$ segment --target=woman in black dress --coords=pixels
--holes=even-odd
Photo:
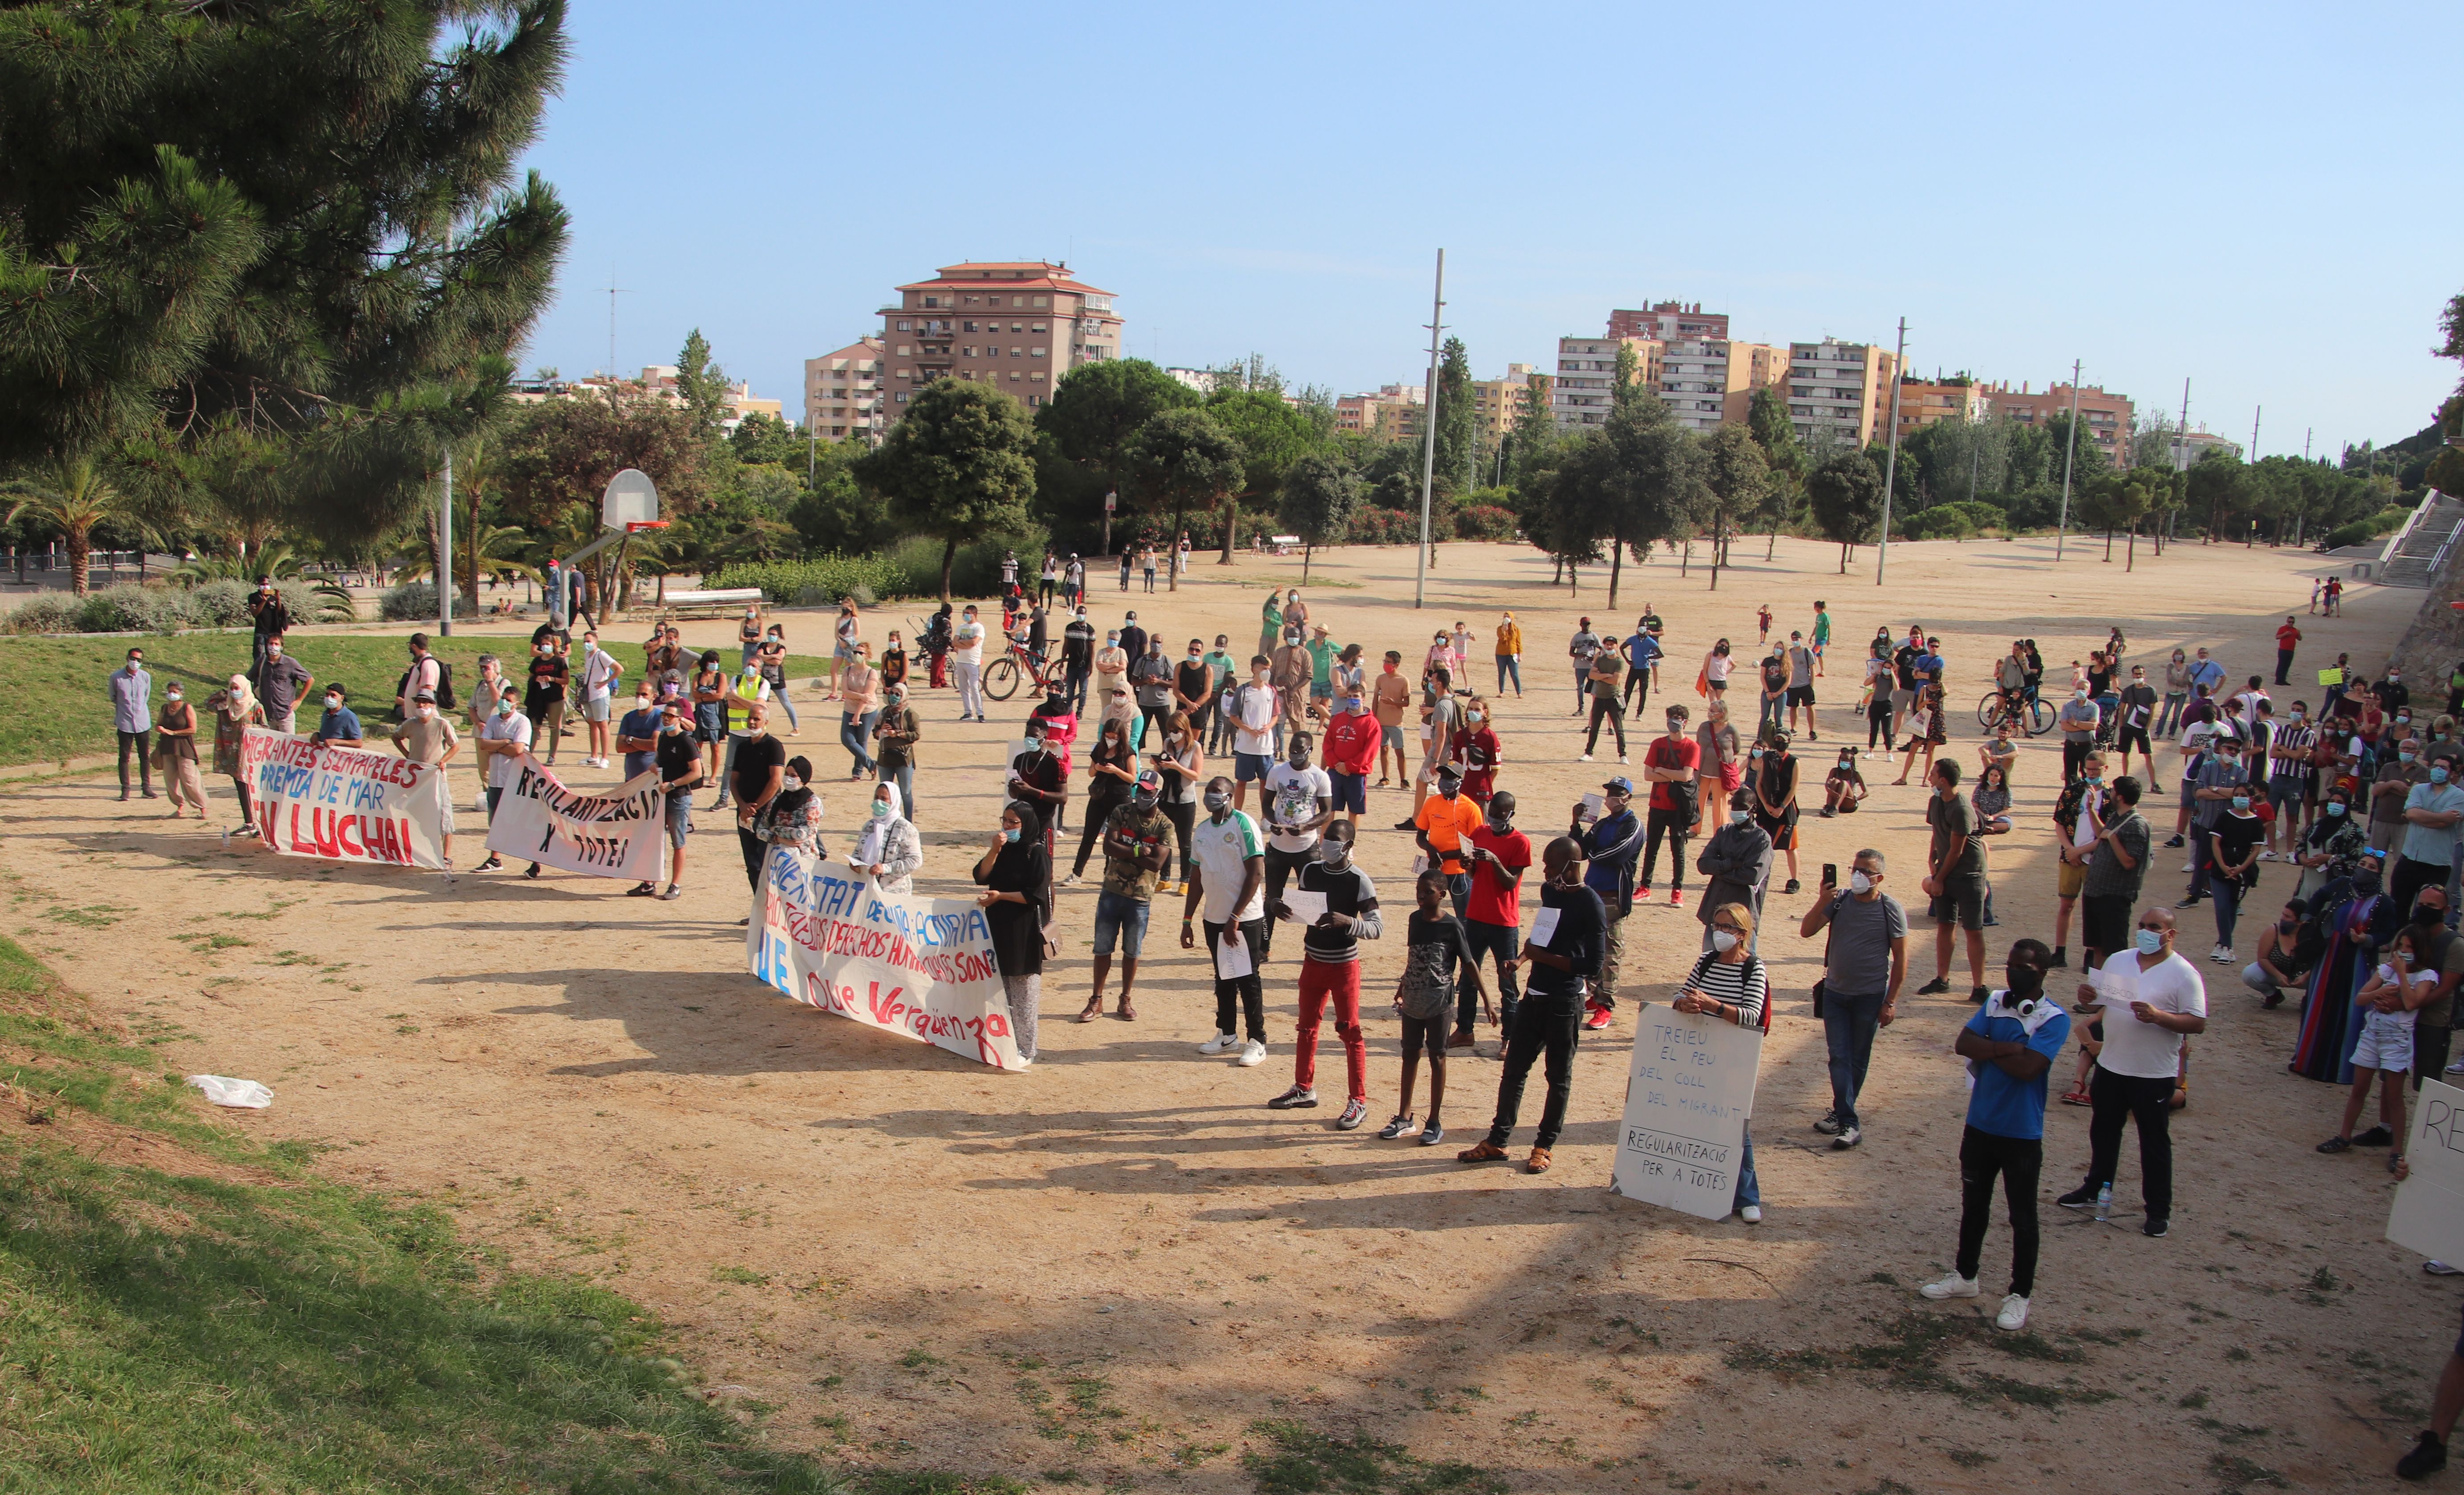
[[[1045,956],[1045,928],[1050,909],[1051,865],[1037,810],[1023,802],[1012,801],[1003,807],[1001,826],[974,868],[975,881],[987,890],[979,901],[985,911],[999,970],[1002,978],[1016,1044],[1022,1057],[1031,1063],[1036,1055],[1041,974]]]

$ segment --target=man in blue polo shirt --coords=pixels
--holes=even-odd
[[[1971,1091],[1960,1154],[1964,1203],[1953,1272],[1919,1289],[1927,1300],[1979,1297],[1977,1278],[1996,1175],[2001,1176],[2013,1236],[2012,1286],[1994,1321],[1999,1329],[2017,1331],[2027,1321],[2039,1246],[2037,1193],[2050,1066],[2064,1046],[2072,1023],[2068,1015],[2043,989],[2053,952],[2040,941],[2024,938],[2013,943],[2006,967],[2008,988],[1993,993],[1959,1033],[1954,1050],[1969,1064]]]
[[[1659,640],[1644,623],[1639,622],[1636,630],[1623,641],[1622,647],[1628,666],[1624,695],[1625,708],[1631,713],[1639,704],[1647,705],[1648,690],[1654,679],[1653,671],[1664,651]]]

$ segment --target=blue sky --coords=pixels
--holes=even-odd
[[[1260,351],[1291,380],[1348,391],[1421,377],[1433,251],[1447,248],[1447,320],[1486,378],[1513,360],[1549,366],[1557,336],[1598,333],[1609,308],[1680,298],[1727,312],[1741,340],[1889,339],[1907,316],[1910,365],[2043,385],[2083,360],[2085,381],[2172,409],[2190,379],[2190,420],[2246,442],[2260,405],[2262,453],[2410,434],[2456,382],[2456,366],[2429,356],[2440,304],[2463,287],[2453,69],[2464,15],[2454,5],[1703,6],[852,6],[576,0],[571,75],[528,162],[558,187],[575,220],[559,297],[522,360],[574,375],[607,364],[609,284],[616,284],[616,365],[666,363],[697,324],[727,369],[796,409],[802,361],[873,330],[891,287],[964,258],[1061,258],[1119,297],[1132,355],[1199,364]]]

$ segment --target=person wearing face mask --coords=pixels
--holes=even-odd
[[[1171,661],[1165,656],[1163,641],[1158,637],[1143,638],[1144,651],[1133,656],[1127,674],[1141,715],[1141,742],[1151,743],[1160,741],[1160,727],[1172,713],[1175,673]]]
[[[1470,886],[1462,921],[1469,960],[1475,969],[1484,957],[1493,958],[1498,971],[1500,1007],[1490,1018],[1503,1033],[1510,1028],[1519,999],[1516,978],[1520,950],[1520,899],[1522,877],[1533,861],[1530,839],[1514,825],[1516,800],[1510,792],[1500,791],[1485,808],[1486,822],[1470,833],[1466,846]],[[1454,1029],[1445,1042],[1449,1048],[1473,1046],[1476,1011],[1467,993],[1459,1003]]]
[[[2420,934],[2425,926],[2414,924],[2400,929],[2353,1000],[2359,1027],[2350,1060],[2353,1076],[2338,1133],[2317,1147],[2317,1152],[2334,1155],[2365,1141],[2352,1132],[2374,1080],[2380,1088],[2380,1123],[2367,1135],[2369,1144],[2389,1147],[2387,1169],[2400,1181],[2409,1175],[2406,1154],[2408,1136],[2403,1088],[2404,1076],[2418,1067],[2416,1051],[2420,1013],[2441,981],[2438,971],[2422,958]]]
[[[199,771],[196,740],[198,725],[194,708],[186,698],[185,687],[176,680],[167,685],[165,698],[154,726],[156,760],[161,764],[171,807],[167,818],[179,819],[184,805],[194,807],[198,821],[206,820],[205,798]]]
[[[1584,748],[1578,761],[1591,761],[1598,740],[1603,720],[1612,726],[1620,764],[1628,761],[1624,716],[1620,694],[1626,665],[1624,654],[1617,648],[1603,647],[1594,654],[1590,680],[1591,713]]]
[[[1220,775],[1207,781],[1202,797],[1206,815],[1193,829],[1194,855],[1179,937],[1181,949],[1197,949],[1196,928],[1200,912],[1217,1000],[1216,1035],[1197,1050],[1211,1057],[1236,1052],[1242,1066],[1255,1066],[1266,1058],[1262,979],[1258,969],[1265,957],[1265,843],[1254,821],[1234,804],[1234,784]],[[1225,950],[1242,949],[1251,966],[1245,975],[1226,975],[1223,966]],[[1246,1043],[1240,1037],[1245,1020]]]
[[[1133,986],[1154,896],[1170,861],[1172,824],[1155,804],[1161,786],[1159,774],[1150,770],[1135,773],[1123,797],[1099,822],[1106,863],[1094,915],[1092,992],[1075,1021],[1088,1023],[1103,1013],[1106,987],[1116,944],[1123,949],[1123,971],[1118,1014],[1123,1021],[1134,1021]]]
[[[242,753],[246,728],[265,726],[264,715],[244,675],[232,675],[226,687],[205,699],[205,708],[215,715],[213,771],[231,779],[242,815],[241,824],[231,833],[249,837],[258,834],[253,819],[253,796],[243,769]]]
[[[867,749],[872,740],[880,707],[880,674],[869,662],[869,645],[858,641],[843,665],[840,679],[842,716],[841,743],[851,755],[850,781],[879,775],[878,763]]]
[[[1587,981],[1599,972],[1607,922],[1599,895],[1582,883],[1580,846],[1569,836],[1551,842],[1542,853],[1544,879],[1539,891],[1541,908],[1557,912],[1546,937],[1526,939],[1520,960],[1529,970],[1528,988],[1507,1032],[1495,1117],[1483,1141],[1458,1154],[1461,1163],[1504,1160],[1531,1066],[1545,1052],[1548,1091],[1534,1145],[1525,1164],[1527,1173],[1543,1174],[1552,1165],[1551,1151],[1561,1133],[1568,1107]]]
[[[1172,710],[1183,715],[1199,740],[1203,741],[1217,693],[1215,671],[1204,659],[1202,640],[1191,638],[1181,660],[1176,668],[1171,681],[1170,701]]]
[[[2095,812],[2096,840],[2088,851],[2081,886],[2080,931],[2085,953],[2080,968],[2089,968],[2125,946],[2129,939],[2130,912],[2140,896],[2153,842],[2153,829],[2137,809],[2144,793],[2137,779],[2126,775],[2113,780]],[[2056,950],[2054,963],[2057,968],[2065,963],[2062,952]]]
[[[1331,778],[1325,769],[1312,765],[1313,741],[1309,734],[1301,731],[1289,737],[1286,759],[1275,764],[1265,780],[1262,804],[1268,839],[1265,856],[1266,899],[1270,908],[1281,900],[1289,877],[1316,861],[1321,830],[1333,820],[1335,813]],[[1270,922],[1265,932],[1270,951],[1274,931]]]
[[[766,868],[769,848],[783,846],[795,848],[807,862],[828,856],[822,836],[823,799],[811,786],[813,767],[808,758],[801,756],[786,760],[778,790],[755,811],[746,828],[762,848],[761,861]]]
[[[1004,991],[1013,1036],[1022,1056],[1031,1062],[1037,1056],[1041,977],[1045,952],[1045,930],[1050,920],[1051,861],[1037,809],[1024,802],[1013,801],[1004,806],[999,828],[972,870],[975,883],[987,890],[978,900],[984,912]]]
[[[2174,906],[2177,910],[2194,907],[2208,892],[2212,868],[2213,832],[2235,796],[2247,797],[2251,781],[2239,742],[2221,732],[2212,737],[2190,783],[2192,840],[2191,881],[2184,898]]]
[[[2198,648],[2189,669],[2189,680],[2193,687],[2202,689],[2212,698],[2221,693],[2226,677],[2226,670],[2220,662],[2211,658],[2207,648]]]
[[[2319,743],[2319,732],[2309,721],[2306,702],[2294,702],[2288,719],[2274,730],[2266,745],[2266,797],[2275,816],[2261,854],[2262,860],[2291,859],[2297,846],[2303,817],[2315,802],[2317,774],[2313,762]]]
[[[2266,829],[2253,810],[2250,786],[2246,785],[2228,802],[2228,808],[2211,830],[2211,871],[2208,886],[2214,902],[2216,943],[2209,958],[2221,965],[2233,963],[2233,942],[2240,897],[2256,884],[2258,851]]]
[[[1658,665],[1664,652],[1656,630],[1639,620],[1635,629],[1619,646],[1625,664],[1625,682],[1620,703],[1629,713],[1647,708],[1650,689],[1656,681]]]
[[[693,795],[705,777],[702,756],[693,738],[692,703],[677,695],[663,706],[652,761],[664,794],[664,827],[671,849],[669,887],[663,894],[648,880],[628,890],[628,896],[659,896],[668,901],[679,900],[687,847],[692,830]]]
[[[556,760],[560,733],[565,715],[571,670],[564,656],[558,652],[552,640],[542,639],[536,644],[528,665],[523,708],[532,727],[532,740],[544,746],[545,761],[552,767]]]
[[[1858,765],[1857,754],[1853,746],[1843,749],[1825,779],[1825,803],[1818,816],[1826,819],[1856,812],[1870,791]]]
[[[1380,727],[1380,745],[1376,762],[1380,776],[1376,785],[1383,788],[1397,779],[1408,780],[1410,764],[1403,723],[1412,704],[1412,686],[1400,673],[1401,653],[1390,649],[1384,653],[1382,671],[1370,682],[1372,710]]]
[[[1983,918],[1988,868],[1985,840],[1970,800],[1959,792],[1960,766],[1955,758],[1933,763],[1928,780],[1933,792],[1926,804],[1926,819],[1931,834],[1927,874],[1919,887],[1929,899],[1940,899],[1936,936],[1936,977],[1919,989],[1919,996],[1947,993],[1955,931],[1964,934],[1972,983],[1970,1000],[1985,1000]]]
[[[1274,763],[1276,727],[1281,717],[1281,703],[1271,680],[1271,661],[1263,654],[1252,657],[1250,679],[1230,693],[1229,715],[1234,724],[1235,809],[1244,807],[1248,785],[1254,781],[1263,785]]]
[[[1960,1153],[1962,1211],[1953,1270],[1944,1278],[1920,1286],[1921,1296],[1935,1301],[1979,1297],[1983,1242],[1990,1224],[1994,1182],[2000,1177],[2013,1237],[2012,1276],[1994,1323],[2006,1332],[2024,1329],[2029,1314],[2039,1250],[2037,1186],[2043,1160],[2043,1125],[2049,1071],[2070,1032],[2071,1017],[2043,991],[2049,952],[2035,939],[2020,939],[2012,946],[2006,965],[2006,987],[1993,993],[1959,1033],[1954,1050],[1968,1065],[1971,1086]]]
[[[2416,1091],[2425,1076],[2436,1076],[2448,1069],[2452,1045],[2455,989],[2464,977],[2464,939],[2445,924],[2452,899],[2448,888],[2423,887],[2411,911],[2410,931],[2418,956],[2417,969],[2436,978],[2419,1010],[2411,1085]]]
[[[2184,650],[2175,649],[2165,670],[2163,704],[2154,728],[2156,736],[2171,737],[2179,730],[2190,689],[2189,667]]]
[[[757,818],[773,798],[782,792],[788,763],[784,744],[767,732],[768,706],[756,700],[744,708],[743,732],[733,747],[727,788],[732,792],[737,812],[737,817],[740,847],[750,887],[759,887],[763,859],[762,842],[753,828]],[[808,780],[809,767],[796,777]]]
[[[1906,716],[1907,737],[1903,746],[1904,757],[1897,783],[1904,784],[1922,749],[1929,776],[1937,749],[1947,743],[1947,700],[1938,670],[1920,670],[1913,706]]]
[[[535,728],[529,716],[516,710],[517,702],[510,693],[499,694],[494,714],[479,724],[474,735],[476,752],[481,759],[485,800],[489,821],[493,825],[504,791],[517,783],[522,757],[532,749]],[[493,850],[473,870],[484,872],[502,868],[501,857]],[[535,879],[540,874],[540,865],[533,861],[526,875]]]
[[[1757,926],[1756,913],[1742,904],[1729,903],[1712,910],[1706,946],[1670,1004],[1674,1011],[1702,1015],[1740,1027],[1754,1026],[1768,1034],[1770,996],[1767,970],[1752,951]],[[1745,1224],[1760,1223],[1763,1216],[1749,1117],[1741,1130],[1741,1153],[1732,1207]]]
[[[881,780],[895,783],[908,821],[914,822],[913,776],[917,762],[917,744],[922,737],[920,718],[910,703],[907,685],[902,681],[885,688],[883,708],[874,721],[875,761]]]
[[[2255,960],[2242,970],[2244,984],[2263,998],[2262,1006],[2273,1009],[2283,1002],[2284,988],[2298,984],[2310,964],[2299,950],[2299,931],[2307,916],[2303,901],[2297,898],[2284,905],[2277,917],[2261,932]]]
[[[1062,693],[1070,700],[1082,715],[1087,708],[1089,685],[1097,649],[1098,633],[1083,606],[1077,606],[1064,628],[1062,648],[1063,685]]]
[[[2306,902],[2333,882],[2347,881],[2368,856],[2367,839],[2360,818],[2351,811],[2353,790],[2348,780],[2341,780],[2324,792],[2319,818],[2302,836],[2296,859],[2303,868],[2295,895]]]
[[[2116,696],[2113,737],[2119,752],[2119,771],[2126,775],[2130,770],[2130,755],[2135,747],[2144,758],[2149,786],[2161,793],[2162,785],[2155,781],[2155,764],[2149,729],[2157,708],[2157,693],[2147,682],[2145,666],[2133,666],[2128,682]]]
[[[1273,653],[1270,664],[1270,683],[1276,688],[1281,714],[1276,732],[1275,754],[1281,756],[1287,737],[1304,726],[1309,709],[1310,679],[1313,663],[1298,625],[1287,624],[1285,644]]]
[[[1402,1019],[1402,1064],[1397,1112],[1377,1134],[1384,1140],[1417,1133],[1421,1146],[1435,1146],[1443,1140],[1442,1110],[1449,1047],[1460,1046],[1444,1036],[1458,1008],[1470,1009],[1474,993],[1483,1006],[1488,1003],[1477,956],[1468,943],[1464,925],[1445,906],[1446,888],[1442,876],[1431,871],[1421,873],[1415,883],[1416,910],[1408,920],[1406,960],[1394,998],[1395,1009]],[[1411,1110],[1419,1062],[1424,1050],[1430,1065],[1430,1105],[1426,1122],[1418,1122]]]
[[[292,621],[281,594],[268,575],[259,575],[255,591],[250,594],[247,604],[252,622],[253,646],[250,670],[253,671],[266,655],[269,641],[280,637],[287,632]]]
[[[1570,640],[1569,650],[1577,694],[1577,705],[1569,715],[1581,716],[1592,694],[1591,682],[1594,660],[1604,646],[1604,640],[1593,630],[1592,620],[1585,616],[1579,620],[1577,629]]]
[[[1697,855],[1696,868],[1707,878],[1697,917],[1705,926],[1705,949],[1710,949],[1710,936],[1721,907],[1742,904],[1759,919],[1774,856],[1771,838],[1755,820],[1755,803],[1751,790],[1741,789],[1729,799],[1728,824],[1716,830]]]
[[[1129,802],[1138,774],[1138,756],[1130,744],[1127,725],[1117,721],[1104,721],[1088,760],[1088,796],[1082,819],[1083,834],[1071,872],[1062,886],[1078,886],[1098,842],[1109,835],[1108,825],[1115,811]]]
[[[1476,695],[1463,700],[1463,724],[1456,729],[1449,749],[1450,759],[1463,770],[1463,794],[1485,811],[1495,791],[1495,780],[1503,759],[1501,742],[1491,725],[1491,715],[1486,701]]]
[[[148,710],[153,678],[144,668],[143,648],[130,648],[121,670],[112,672],[107,685],[113,707],[118,746],[119,800],[123,802],[130,799],[129,769],[132,754],[136,759],[143,799],[158,798],[151,782],[153,754],[149,750],[148,737],[152,727]]]
[[[952,633],[948,658],[961,706],[960,721],[973,720],[980,722],[986,719],[981,690],[981,670],[986,631],[974,605],[968,605]]]
[[[1310,863],[1301,868],[1294,885],[1299,891],[1323,897],[1326,910],[1304,929],[1293,1086],[1266,1103],[1270,1110],[1309,1109],[1318,1104],[1314,1088],[1315,1051],[1320,1024],[1331,1009],[1334,1028],[1346,1055],[1347,1104],[1333,1124],[1336,1130],[1353,1131],[1366,1119],[1366,1041],[1360,1019],[1360,940],[1380,938],[1382,924],[1375,884],[1352,863],[1353,832],[1348,824],[1328,825]],[[1284,898],[1270,893],[1266,906],[1270,919],[1290,921],[1297,916]]]
[[[2369,687],[2369,691],[2385,713],[2393,715],[2404,714],[2409,705],[2409,689],[2402,683],[2402,676],[2397,669],[2390,667],[2381,680]]]
[[[1495,658],[1497,672],[1497,691],[1502,696],[1510,680],[1517,697],[1523,694],[1520,679],[1519,664],[1524,642],[1521,628],[1513,614],[1508,611],[1503,613],[1495,631]]]
[[[1798,873],[1799,764],[1791,752],[1791,737],[1787,731],[1773,729],[1769,736],[1769,745],[1755,749],[1751,790],[1753,797],[1756,822],[1771,839],[1774,848],[1786,856],[1789,877],[1782,892],[1793,895],[1801,890]]]
[[[610,715],[623,671],[615,657],[601,648],[595,628],[584,632],[584,655],[582,672],[583,712],[589,735],[584,765],[603,768],[609,766]],[[759,659],[766,680],[776,671],[775,691],[784,691],[784,644],[775,625]],[[773,642],[778,647],[775,666],[767,651]]]
[[[2092,699],[2086,686],[2074,689],[2056,714],[2056,725],[2062,734],[2062,776],[2065,786],[2079,777],[2082,763],[2096,744],[2103,715]]]
[[[298,703],[305,698],[315,683],[312,672],[287,653],[287,641],[279,635],[266,640],[263,656],[249,674],[252,688],[264,709],[269,728],[288,734],[296,732],[296,715]]]
[[[1132,657],[1124,647],[1122,629],[1107,628],[1092,660],[1092,675],[1095,700],[1109,703],[1115,691],[1126,691]]]
[[[1903,907],[1881,888],[1887,872],[1883,853],[1868,847],[1854,854],[1848,891],[1826,882],[1799,924],[1802,938],[1829,930],[1818,993],[1819,1018],[1823,1023],[1833,1109],[1815,1124],[1815,1132],[1833,1136],[1834,1151],[1849,1151],[1861,1143],[1861,1119],[1856,1104],[1865,1082],[1876,1032],[1896,1021],[1896,1005],[1905,978],[1907,920]]]
[[[413,693],[411,718],[396,727],[390,738],[403,758],[435,766],[439,769],[440,834],[444,870],[451,874],[454,796],[446,766],[459,754],[460,740],[451,719],[440,713],[434,693],[424,691]],[[217,743],[217,768],[221,767],[221,750]],[[249,803],[243,788],[243,806]]]
[[[1701,817],[1700,795],[1713,781],[1700,773],[1705,759],[1705,741],[1688,734],[1689,709],[1681,704],[1670,704],[1664,712],[1665,734],[1646,746],[1641,778],[1649,784],[1645,834],[1637,896],[1648,902],[1663,835],[1669,844],[1671,859],[1671,907],[1682,906],[1685,842]]]
[[[2426,782],[2414,784],[2404,801],[2403,818],[2405,825],[2400,857],[2388,878],[2389,893],[2399,908],[2409,910],[2417,893],[2426,887],[2447,888],[2455,861],[2456,827],[2464,819],[2464,786],[2453,782],[2451,766],[2444,759],[2429,764]]]
[[[2058,969],[2067,966],[2067,939],[2093,851],[2100,843],[2107,799],[2104,754],[2093,749],[2080,759],[2079,775],[2065,783],[2051,816],[2059,839],[2057,849],[2057,906],[2054,928],[2053,966]]]
[[[655,704],[649,681],[644,680],[634,690],[631,707],[617,723],[614,737],[614,749],[622,755],[622,771],[625,781],[629,781],[653,767],[663,714]]]
[[[1369,713],[1356,683],[1339,698],[1337,712],[1328,721],[1321,761],[1328,774],[1334,810],[1344,814],[1356,831],[1359,815],[1366,810],[1367,775],[1378,758],[1381,734],[1377,720]]]
[[[1335,672],[1337,660],[1345,654],[1331,641],[1325,624],[1312,625],[1309,640],[1305,647],[1310,662],[1309,696],[1310,714],[1322,717],[1327,715],[1335,694]]]
[[[2100,1190],[2116,1182],[2121,1138],[2126,1121],[2138,1129],[2145,1217],[2142,1233],[2154,1239],[2167,1236],[2173,1199],[2169,1116],[2184,1038],[2206,1030],[2206,992],[2196,968],[2175,951],[2175,922],[2170,911],[2153,906],[2141,913],[2132,950],[2110,956],[2077,990],[2076,1013],[2100,1017],[2104,1032],[2091,1082],[2090,1163],[2080,1186],[2056,1201],[2070,1209],[2094,1207]]]
[[[1174,828],[1180,882],[1187,881],[1194,859],[1193,834],[1200,786],[1205,779],[1205,758],[1199,735],[1186,715],[1177,712],[1167,720],[1160,743],[1149,758],[1159,780],[1158,805]],[[1157,892],[1171,895],[1181,890],[1168,868]]]
[[[1054,839],[1059,812],[1067,801],[1068,774],[1051,749],[1044,724],[1031,715],[1025,729],[1025,750],[1011,758],[1006,792],[1011,799],[1030,803],[1037,811],[1039,832],[1045,836],[1046,853],[1057,854]]]

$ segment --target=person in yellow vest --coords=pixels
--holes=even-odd
[[[745,667],[736,675],[727,678],[722,701],[725,711],[727,734],[725,753],[719,779],[719,796],[713,808],[725,807],[738,751],[751,734],[749,719],[751,709],[756,702],[767,705],[772,691],[758,664]]]

